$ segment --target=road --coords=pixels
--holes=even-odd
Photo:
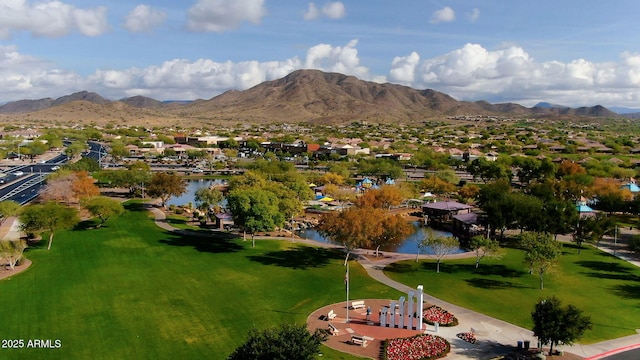
[[[8,167],[5,171],[5,176],[0,178],[0,201],[11,200],[23,205],[29,202],[38,196],[40,190],[44,185],[44,180],[48,174],[53,172],[68,160],[67,156],[61,154],[43,163],[36,163],[16,165]]]
[[[636,360],[640,359],[640,348],[636,348],[638,349],[635,349],[612,355],[605,357],[599,359],[601,360]]]

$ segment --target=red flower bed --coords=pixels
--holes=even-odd
[[[441,358],[447,355],[450,350],[450,345],[448,341],[441,337],[427,334],[423,334],[408,338],[401,338],[389,340],[386,343],[385,355],[387,360],[428,360]]]
[[[458,325],[458,321],[456,317],[447,311],[438,306],[434,305],[423,311],[423,321],[431,325],[437,322],[442,326],[454,326]]]
[[[477,339],[476,338],[475,334],[472,332],[461,332],[463,333],[458,333],[456,336],[461,339],[472,344],[476,344]]]

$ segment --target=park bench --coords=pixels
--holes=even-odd
[[[360,301],[352,301],[351,303],[351,307],[352,309],[365,308],[365,302],[362,300],[358,300]]]
[[[327,315],[328,320],[330,321],[334,319],[337,315],[333,310],[330,310]]]
[[[357,345],[361,345],[359,346],[366,347],[367,345],[367,341],[364,336],[354,335],[352,335],[351,338],[351,343]]]
[[[334,336],[335,336],[339,335],[339,331],[333,324],[329,323],[328,325],[330,333]]]

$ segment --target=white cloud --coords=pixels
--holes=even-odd
[[[109,25],[107,19],[107,8],[103,7],[101,7],[91,10],[73,9],[73,16],[78,29],[83,35],[90,36],[96,36],[100,35],[109,29]]]
[[[453,9],[447,6],[434,12],[431,18],[430,23],[435,24],[445,22],[451,22],[455,20],[455,13]]]
[[[304,68],[317,69],[330,72],[336,72],[356,76],[362,79],[369,79],[370,76],[367,68],[359,64],[358,52],[356,48],[358,40],[352,40],[345,47],[338,46],[334,46],[327,44],[320,44],[312,47],[307,51]]]
[[[332,2],[325,5],[322,10],[324,15],[331,19],[338,19],[342,18],[346,15],[346,11],[345,7],[343,3],[338,1],[339,2]]]
[[[306,12],[305,12],[303,16],[305,20],[313,20],[318,18],[321,14],[319,10],[313,2],[312,2],[308,4],[308,8]]]
[[[415,80],[415,71],[416,67],[419,63],[420,57],[416,52],[412,52],[409,56],[403,57],[395,57],[392,62],[390,73],[389,80],[393,82],[398,83],[405,85],[411,85]]]
[[[78,75],[72,72],[57,69],[50,63],[40,59],[19,53],[15,46],[0,46],[0,99],[7,100],[30,99],[37,99],[52,96],[58,96],[84,89],[87,85],[85,81]]]
[[[84,80],[87,90],[94,91],[113,99],[136,95],[150,96],[159,99],[185,99],[210,98],[230,89],[243,90],[268,80],[280,79],[296,69],[308,68],[353,75],[365,80],[384,81],[384,77],[370,77],[368,68],[361,65],[356,46],[358,40],[353,40],[344,46],[335,46],[328,44],[319,44],[308,49],[304,59],[294,57],[283,60],[262,62],[254,61],[232,62],[218,62],[208,59],[200,59],[193,61],[182,59],[175,59],[166,61],[159,65],[142,68],[132,68],[121,70],[107,69],[99,70]],[[64,94],[65,86],[58,90],[48,89],[54,98]],[[0,98],[4,95],[0,89]]]
[[[390,65],[388,81],[421,89],[430,88],[446,93],[460,100],[486,100],[490,102],[515,102],[529,107],[540,101],[549,101],[569,106],[590,106],[595,105],[636,107],[640,98],[640,53],[623,53],[618,61],[597,63],[584,58],[566,62],[554,61],[538,62],[521,47],[513,44],[500,49],[490,50],[478,44],[467,44],[460,48],[434,58],[423,58],[416,52],[394,58]],[[45,60],[22,54],[14,46],[0,46],[0,101],[57,97],[81,90],[95,91],[111,99],[137,95],[146,95],[160,100],[210,98],[230,89],[244,90],[261,82],[280,78],[297,69],[307,68],[352,75],[365,80],[382,82],[387,80],[384,76],[372,75],[367,67],[361,64],[356,39],[344,45],[319,44],[309,48],[304,56],[261,62],[252,60],[237,62],[219,62],[209,59],[172,59],[146,68],[101,69],[86,77],[63,69]]]
[[[480,11],[478,8],[474,8],[471,13],[468,13],[467,16],[468,20],[473,23],[474,23],[479,19],[480,15]]]
[[[346,11],[345,7],[343,3],[339,1],[335,2],[330,2],[324,5],[321,10],[316,7],[315,3],[311,2],[308,4],[308,8],[303,17],[306,20],[314,20],[318,18],[323,15],[330,19],[338,19],[346,17]]]
[[[15,32],[26,31],[40,37],[62,37],[74,31],[86,36],[98,36],[109,30],[106,7],[99,7],[87,9],[80,9],[57,0],[30,4],[27,0],[3,0],[0,4],[0,37],[8,38]]]
[[[112,96],[116,98],[137,95],[145,95],[160,99],[185,99],[210,98],[230,89],[246,89],[268,80],[278,79],[301,67],[301,62],[296,57],[282,61],[261,62],[255,61],[248,61],[236,63],[230,62],[217,62],[207,59],[201,59],[194,61],[179,59],[167,61],[159,65],[142,69],[134,68],[120,71],[110,70],[99,70],[90,77],[90,81],[98,90],[102,94],[121,94]]]
[[[127,16],[123,25],[123,28],[135,33],[142,32],[149,32],[164,22],[167,16],[165,12],[155,9],[148,5],[140,4],[133,9]]]
[[[486,100],[492,102],[512,101],[527,106],[531,106],[540,101],[549,101],[570,106],[590,106],[598,104],[637,107],[635,102],[640,96],[640,54],[623,53],[620,62],[595,63],[584,59],[577,59],[567,63],[557,61],[537,62],[522,48],[514,45],[498,50],[490,51],[477,44],[468,44],[463,47],[441,56],[424,60],[415,66],[409,59],[415,59],[416,55],[394,59],[390,73],[390,79],[421,89],[430,88],[446,93],[462,100]],[[407,75],[414,67],[414,80],[409,84]]]
[[[245,20],[254,24],[259,24],[261,20],[266,14],[266,10],[264,6],[264,0],[198,0],[196,4],[187,10],[187,22],[186,26],[188,30],[198,32],[222,32],[236,28]]]

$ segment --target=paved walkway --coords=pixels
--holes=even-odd
[[[515,347],[518,341],[530,341],[531,346],[535,346],[537,342],[531,331],[441,300],[425,293],[425,301],[442,307],[455,314],[459,321],[460,325],[452,328],[440,327],[437,334],[447,339],[453,344],[457,344],[461,341],[456,337],[457,333],[474,329],[479,340],[477,346],[454,346],[448,358],[455,359],[482,359],[505,353]],[[371,261],[364,255],[372,251],[362,250],[356,250],[354,255],[370,276],[377,281],[405,293],[414,289],[388,278],[383,271],[384,267],[391,263],[403,260],[414,259],[416,255],[385,252],[385,258],[381,260]],[[625,337],[588,345],[558,346],[559,349],[587,358],[612,350],[640,343],[640,334]],[[640,267],[640,262],[637,256],[622,250],[621,246],[614,244],[613,239],[605,239],[600,246],[602,250],[615,255],[624,259]],[[168,231],[196,234],[188,231],[175,228],[167,222],[165,214],[161,209],[150,205],[149,210],[154,214],[156,225]],[[0,229],[0,239],[9,239],[19,237],[19,223],[13,219],[8,219]],[[332,244],[322,243],[297,237],[294,241],[328,248],[337,246]],[[470,254],[457,254],[450,257],[458,257],[471,256]],[[431,257],[428,255],[419,255],[423,260]],[[8,272],[0,271],[0,279]],[[429,326],[428,332],[434,333],[435,329]],[[9,276],[17,273],[13,270]]]
[[[20,239],[21,235],[20,224],[16,217],[11,217],[6,219],[0,227],[0,241],[5,240],[13,240]],[[5,268],[0,268],[0,280],[4,279],[9,278],[19,273],[25,271],[33,263],[27,258],[21,265],[15,266],[13,270],[3,269]]]
[[[425,293],[425,301],[442,307],[454,314],[459,320],[460,325],[455,327],[440,327],[438,333],[453,344],[461,343],[456,334],[463,331],[469,331],[472,327],[478,336],[478,345],[472,348],[468,346],[454,347],[448,358],[465,360],[488,358],[511,351],[516,346],[518,341],[529,341],[532,347],[537,346],[537,339],[533,335],[532,331],[444,301],[429,295]],[[413,289],[389,278],[384,274],[383,270],[386,265],[403,260],[415,259],[416,255],[385,252],[385,259],[372,261],[363,255],[370,253],[370,250],[356,250],[353,255],[366,270],[370,277],[386,285],[405,293]],[[562,350],[586,358],[598,355],[608,351],[640,343],[640,334],[625,337],[588,345],[558,346],[558,350]],[[623,250],[621,244],[614,244],[614,240],[605,238],[599,247],[604,251],[615,255],[640,267],[640,262],[637,255]],[[185,231],[176,229],[167,223],[164,212],[156,207],[149,207],[155,216],[157,225],[169,231]],[[294,241],[327,248],[338,246],[305,239],[296,238]],[[452,255],[448,258],[457,258],[474,256],[469,253]],[[429,259],[430,255],[420,255],[420,259]],[[432,327],[426,331],[434,332]]]

